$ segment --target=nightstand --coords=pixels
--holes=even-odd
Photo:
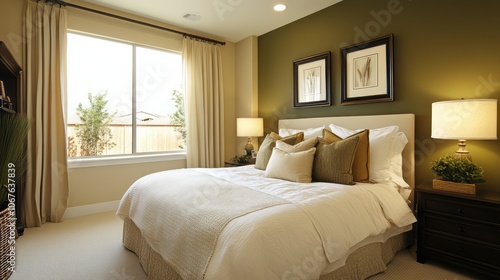
[[[463,194],[438,190],[434,190],[431,183],[426,183],[416,187],[418,224],[417,257],[417,262],[424,263],[426,259],[439,259],[471,270],[486,276],[500,279],[500,193],[484,191],[479,191],[474,195]]]
[[[251,159],[250,162],[245,163],[241,163],[230,161],[226,161],[225,163],[225,167],[235,167],[248,165],[255,164],[255,159]]]

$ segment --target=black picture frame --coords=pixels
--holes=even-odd
[[[299,59],[293,61],[293,78],[294,82],[293,89],[293,103],[296,108],[304,107],[331,106],[331,52],[327,51],[319,54]]]
[[[394,95],[393,58],[393,33],[385,36],[357,44],[351,45],[340,49],[341,55],[341,105],[381,102],[387,102],[394,101]]]

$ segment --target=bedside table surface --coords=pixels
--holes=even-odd
[[[432,182],[428,182],[419,185],[416,187],[416,191],[422,192],[440,194],[455,197],[469,199],[486,202],[500,204],[500,192],[495,192],[484,190],[483,191],[481,185],[478,186],[478,190],[476,194],[467,194],[455,192],[433,189]]]
[[[243,166],[255,164],[255,160],[251,160],[250,162],[242,163],[230,161],[225,161],[225,167],[232,167]]]

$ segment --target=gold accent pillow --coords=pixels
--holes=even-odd
[[[273,132],[267,135],[262,143],[259,148],[257,155],[255,164],[255,168],[262,170],[266,170],[267,165],[270,158],[272,154],[273,149],[276,145],[276,141],[279,140],[291,145],[294,145],[302,141],[304,135],[303,133],[299,133],[285,137],[284,138]]]
[[[318,139],[318,143],[316,147],[316,153],[313,166],[312,180],[319,182],[329,182],[350,185],[354,184],[352,172],[353,161],[360,137],[356,135],[355,137],[351,137],[331,143],[323,139]]]
[[[270,134],[273,139],[278,140],[282,140],[286,142],[288,144],[294,145],[299,143],[303,141],[304,139],[304,133],[302,132],[298,132],[298,133],[287,136],[283,136],[283,137],[278,134],[274,132],[271,132]]]
[[[344,139],[355,136],[359,136],[359,142],[356,151],[352,168],[353,178],[354,182],[369,182],[370,158],[369,133],[369,130],[365,130],[361,131],[350,136]],[[328,130],[326,128],[323,132],[323,139],[331,143],[343,140],[343,138]]]

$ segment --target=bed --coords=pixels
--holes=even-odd
[[[232,168],[190,169],[171,170],[147,175],[133,184],[122,198],[117,214],[124,219],[123,238],[124,246],[136,254],[149,279],[363,279],[383,271],[396,253],[412,244],[412,225],[416,220],[411,210],[412,192],[414,185],[414,114],[397,114],[391,115],[336,117],[279,120],[279,129],[265,167],[261,165],[270,135],[266,136],[260,148],[255,165]],[[321,172],[319,155],[331,150],[334,155],[344,155],[336,170],[342,170],[344,164],[353,166],[363,139],[360,134],[365,138],[370,165],[366,171],[374,176],[353,183],[354,177],[329,169]],[[338,138],[338,142],[324,142],[331,133]],[[310,179],[321,177],[335,178],[334,182]],[[301,141],[285,143],[285,139],[294,139],[301,134]],[[313,147],[293,150],[305,143]],[[380,154],[384,154],[385,162],[380,162]]]

